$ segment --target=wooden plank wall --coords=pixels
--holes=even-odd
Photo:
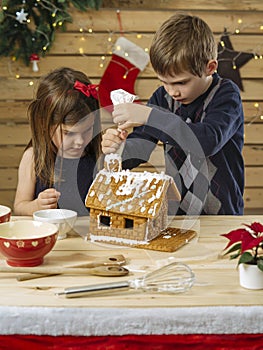
[[[74,23],[67,25],[67,31],[57,33],[52,49],[45,58],[41,58],[39,65],[39,72],[33,74],[31,66],[27,67],[22,62],[14,62],[8,58],[0,58],[0,204],[12,206],[17,180],[17,168],[24,148],[30,137],[26,114],[27,105],[33,96],[34,88],[40,75],[45,74],[56,67],[63,66],[68,66],[85,71],[94,83],[98,83],[110,58],[111,46],[120,35],[120,26],[117,16],[117,10],[120,10],[121,22],[125,37],[144,49],[149,48],[153,34],[160,24],[176,11],[181,11],[200,16],[209,24],[218,40],[226,27],[231,34],[238,28],[241,33],[231,36],[231,41],[235,50],[263,54],[263,0],[241,1],[219,1],[215,2],[195,0],[174,1],[170,0],[157,1],[149,0],[124,0],[114,1],[104,0],[102,8],[98,11],[90,10],[84,13],[71,9]],[[245,140],[244,155],[246,168],[245,202],[245,213],[263,213],[263,121],[260,117],[263,113],[263,59],[253,59],[240,69],[244,88],[242,95],[245,113]],[[135,85],[135,89],[141,100],[146,101],[159,84],[150,65],[139,75]],[[154,159],[153,163],[162,166],[160,151]],[[106,116],[103,120],[104,127],[110,126],[111,121]]]

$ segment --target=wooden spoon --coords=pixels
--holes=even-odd
[[[32,267],[28,268],[22,267],[11,267],[13,268],[5,267],[0,267],[0,273],[4,272],[13,273],[30,273],[31,277],[25,279],[23,275],[17,277],[17,281],[23,281],[29,279],[42,277],[62,274],[79,275],[92,275],[109,277],[122,276],[129,274],[129,270],[121,266],[111,265],[113,266],[99,266],[91,268],[80,268],[74,267],[70,268],[64,267],[66,268],[46,267]]]

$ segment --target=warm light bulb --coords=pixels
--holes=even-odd
[[[33,86],[34,84],[33,80],[32,82],[31,80],[29,83],[29,86]]]
[[[83,48],[79,48],[79,53],[81,54],[85,53],[84,52]]]
[[[92,28],[89,28],[88,31],[90,33],[92,33],[93,32]]]
[[[255,102],[257,103],[254,103],[254,107],[257,108],[259,107],[259,103]]]
[[[220,43],[223,48],[225,45],[225,44],[222,40]]]
[[[16,79],[19,79],[20,77],[19,73],[18,75],[17,73],[15,76]]]
[[[142,35],[141,34],[137,34],[137,38],[140,39],[142,38]]]

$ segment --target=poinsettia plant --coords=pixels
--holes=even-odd
[[[257,265],[259,269],[263,271],[263,225],[258,222],[255,222],[250,225],[244,223],[245,228],[241,228],[233,230],[226,234],[221,235],[225,237],[230,240],[224,249],[225,253],[226,254],[234,253],[230,257],[230,259],[234,259],[239,257],[238,265],[242,263],[249,264]]]

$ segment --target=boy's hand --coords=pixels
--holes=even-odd
[[[41,210],[44,209],[56,209],[57,207],[57,203],[60,196],[60,192],[56,191],[54,188],[49,188],[39,193],[37,200],[39,209]]]
[[[123,130],[128,129],[132,127],[139,126],[145,124],[147,121],[152,108],[149,107],[141,104],[133,103],[123,103],[114,106],[114,110],[112,113],[114,123],[116,123],[117,124],[119,129]]]
[[[126,139],[128,134],[126,130],[122,130],[121,132],[115,129],[107,129],[105,133],[102,137],[102,151],[104,154],[115,153],[117,152],[121,145]]]

